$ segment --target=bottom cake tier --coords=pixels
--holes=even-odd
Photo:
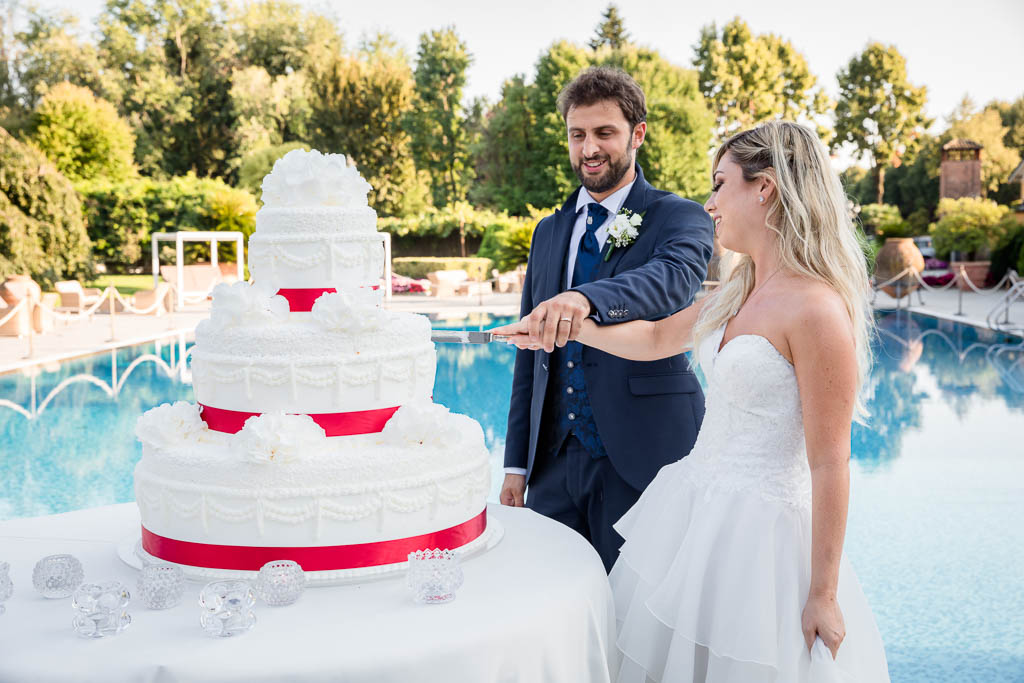
[[[258,571],[265,562],[290,558],[309,572],[324,572],[326,576],[369,575],[404,562],[409,552],[429,548],[457,548],[482,544],[488,527],[485,502],[490,486],[490,465],[480,426],[470,418],[440,409],[391,422],[384,432],[318,440],[298,448],[253,446],[252,434],[226,434],[201,428],[171,437],[140,431],[144,454],[135,471],[135,490],[142,523],[142,550],[151,557],[200,570],[206,576]],[[273,437],[282,440],[280,428]]]

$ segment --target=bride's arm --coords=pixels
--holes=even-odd
[[[690,348],[693,328],[705,298],[674,314],[658,321],[638,320],[620,324],[598,325],[591,319],[585,320],[576,341],[629,360],[650,361],[677,355]]]
[[[810,649],[816,635],[821,637],[834,656],[846,633],[837,601],[838,578],[848,511],[851,424],[855,405],[858,370],[852,324],[839,297],[808,297],[804,309],[796,312],[787,337],[794,362],[801,403],[807,453],[811,473],[812,496],[811,582],[803,617],[804,636]]]
[[[638,320],[620,324],[598,325],[591,319],[584,320],[576,340],[582,343],[626,359],[648,361],[672,356],[689,349],[693,326],[706,297],[687,308],[659,321]],[[507,337],[509,342],[520,348],[534,350],[543,348],[542,340],[536,334],[531,337],[531,322],[534,329],[541,329],[539,322],[533,317],[545,315],[539,307],[516,323],[492,329],[491,333]]]

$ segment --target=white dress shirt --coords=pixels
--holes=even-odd
[[[575,263],[580,243],[586,231],[587,205],[596,201],[585,188],[581,187],[576,204],[576,218],[569,244],[565,287],[567,291],[571,286]],[[602,225],[597,228],[595,235],[599,246],[599,250],[603,252],[608,233],[608,227],[620,210],[635,182],[635,178],[630,183],[611,194],[599,203],[608,211],[608,215]],[[507,467],[503,469],[506,474],[526,475],[526,468]]]

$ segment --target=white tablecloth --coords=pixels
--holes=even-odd
[[[581,536],[528,510],[491,506],[488,512],[504,526],[505,536],[496,547],[463,561],[465,581],[453,603],[425,606],[413,602],[402,577],[346,586],[310,588],[295,605],[273,608],[257,601],[255,629],[241,636],[221,639],[205,636],[198,625],[198,583],[189,583],[184,601],[172,610],[153,611],[134,601],[129,607],[132,625],[116,637],[94,640],[80,638],[72,631],[70,599],[47,600],[33,590],[30,577],[35,562],[47,554],[72,553],[83,562],[87,581],[120,580],[134,593],[138,574],[117,557],[116,546],[137,531],[139,522],[135,504],[123,504],[52,516],[0,522],[0,561],[10,562],[14,593],[0,619],[0,682],[93,681],[333,681],[379,683],[429,681],[448,683],[606,682],[614,647],[614,615],[609,586],[599,558]]]

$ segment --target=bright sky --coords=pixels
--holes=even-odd
[[[775,33],[791,41],[833,97],[837,92],[835,73],[871,40],[896,45],[907,60],[910,82],[928,87],[928,115],[945,119],[966,93],[979,105],[994,99],[1011,100],[1024,94],[1024,0],[861,0],[842,3],[802,0],[735,0],[725,3],[673,0],[617,0],[633,41],[652,47],[676,64],[690,66],[700,27],[714,21],[720,26],[738,14],[757,33]],[[496,3],[467,0],[303,0],[303,4],[336,17],[349,46],[355,45],[361,36],[385,29],[413,55],[421,32],[453,24],[475,58],[469,72],[468,96],[484,95],[492,102],[498,98],[503,81],[519,72],[531,77],[536,59],[553,42],[563,38],[583,45],[592,35],[609,0],[514,0]],[[91,21],[99,14],[104,0],[37,0],[43,8],[66,8]]]

